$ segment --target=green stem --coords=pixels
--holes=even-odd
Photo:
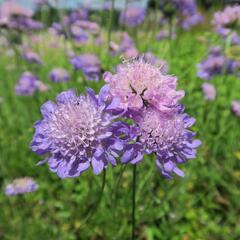
[[[101,188],[100,193],[97,200],[94,205],[88,213],[86,217],[83,221],[82,225],[86,224],[87,222],[92,216],[96,211],[97,207],[100,205],[104,190],[106,181],[106,171],[104,168],[103,173],[102,184]]]
[[[107,44],[108,42],[108,48],[111,41],[112,24],[114,15],[114,12],[115,0],[112,0],[112,4],[111,9],[109,21],[108,32],[108,40]]]
[[[135,207],[136,201],[135,197],[136,193],[136,167],[137,167],[135,163],[133,166],[133,170],[132,175],[133,176],[132,181],[133,181],[132,184],[132,238],[130,239],[135,240]]]

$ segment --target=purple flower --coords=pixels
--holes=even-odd
[[[45,92],[49,90],[50,88],[50,87],[42,82],[43,81],[38,80],[36,81],[37,89],[38,90],[41,92]]]
[[[205,99],[211,101],[215,99],[216,97],[216,90],[214,86],[214,85],[208,83],[204,83],[202,86],[202,89]]]
[[[164,75],[161,69],[145,61],[141,56],[139,59],[128,61],[118,67],[116,74],[112,74],[108,72],[104,74],[104,79],[110,88],[110,94],[119,98],[120,100],[120,106],[124,109],[128,109],[139,110],[147,105],[151,105],[156,107],[161,111],[171,111],[175,107],[177,103],[184,95],[184,91],[176,91],[177,78],[169,75]]]
[[[70,80],[70,77],[68,73],[65,69],[61,68],[56,68],[54,69],[50,72],[49,77],[53,82],[65,82]]]
[[[77,10],[72,12],[71,13],[66,19],[65,21],[66,25],[70,25],[74,23],[79,20],[87,20],[88,18],[88,10],[85,8],[81,8]]]
[[[196,1],[194,0],[164,0],[166,1],[161,1],[160,6],[163,12],[165,18],[170,19],[172,19],[175,15],[177,18],[177,23],[178,23],[186,30],[187,30],[194,26],[203,20],[203,17],[198,13],[197,8]]]
[[[238,61],[234,61],[224,56],[220,47],[211,47],[209,51],[209,56],[205,59],[199,64],[197,66],[198,69],[197,76],[206,80],[210,80],[213,76],[218,75],[220,75],[224,73],[233,74],[231,73],[237,72],[238,66]]]
[[[30,50],[25,50],[27,51],[24,51],[22,55],[23,59],[29,62],[30,63],[34,63],[39,65],[43,63],[42,62],[38,54]]]
[[[23,194],[25,193],[34,192],[38,189],[38,185],[32,178],[28,177],[24,177],[24,178],[15,179],[12,183],[8,184],[5,189],[5,194],[9,196],[14,195]]]
[[[240,101],[238,101],[234,100],[236,101],[232,101],[231,106],[232,111],[234,112],[237,117],[240,117]]]
[[[222,74],[226,65],[226,60],[224,56],[219,52],[220,53],[214,52],[212,53],[210,52],[209,56],[205,59],[199,64],[197,66],[198,69],[197,76],[206,80],[210,80],[213,76]]]
[[[35,134],[32,141],[31,147],[33,151],[40,155],[48,154],[47,158],[39,163],[40,164],[47,162],[51,171],[57,173],[60,178],[68,178],[77,177],[91,166],[95,174],[99,174],[110,164],[116,166],[116,157],[118,157],[123,149],[125,139],[121,139],[127,129],[124,123],[115,120],[116,116],[112,114],[113,110],[118,106],[117,101],[108,97],[107,93],[108,89],[104,86],[96,97],[92,89],[87,89],[87,96],[83,95],[77,96],[75,90],[69,90],[61,93],[56,97],[57,103],[49,101],[44,104],[41,108],[43,119],[35,123]]]
[[[88,35],[82,28],[75,24],[72,24],[70,28],[70,32],[72,36],[73,39],[78,42],[85,43],[88,41]]]
[[[164,39],[168,39],[170,35],[171,34],[166,31],[162,30],[157,34],[156,39],[159,41]],[[171,39],[175,39],[176,37],[176,33],[174,30],[172,33]]]
[[[20,78],[17,84],[16,85],[15,89],[16,91],[16,95],[24,95],[28,96],[29,95],[33,95],[33,94],[37,89],[37,77],[35,77],[32,73],[28,72],[24,72],[20,77]]]
[[[231,37],[233,45],[234,44],[238,44],[240,41],[240,37],[237,33],[238,30],[240,26],[240,6],[236,5],[237,6],[227,6],[223,11],[219,11],[215,13],[212,21],[213,25],[214,25],[217,32],[219,34],[226,40],[227,36]]]
[[[90,32],[88,33],[98,34],[100,30],[100,29],[99,25],[95,22],[90,21],[86,20],[79,20],[74,23],[74,24],[84,30]]]
[[[79,55],[73,58],[70,62],[73,66],[75,70],[82,70],[85,76],[88,80],[91,80],[98,81],[100,77],[100,70],[101,72],[100,66],[100,62],[97,56],[93,54],[81,54],[83,55]]]
[[[122,53],[124,57],[128,59],[129,58],[133,58],[137,57],[139,53],[132,38],[127,34],[129,33],[123,32],[120,37],[122,37],[122,40],[119,47],[120,53]]]
[[[145,15],[145,10],[143,8],[131,7],[126,10],[127,11],[122,11],[120,15],[120,20],[121,24],[127,25],[133,27],[135,27],[139,25],[144,21]]]
[[[179,111],[171,114],[163,114],[154,108],[151,107],[143,109],[142,116],[137,119],[137,126],[135,130],[135,138],[138,139],[138,144],[134,146],[127,146],[121,159],[122,163],[132,162],[130,163],[135,164],[142,160],[143,154],[149,154],[154,153],[156,156],[156,163],[157,167],[164,177],[172,178],[172,172],[183,178],[184,174],[178,167],[178,165],[196,157],[196,148],[202,143],[198,140],[194,140],[195,133],[187,129],[194,124],[195,120],[194,118],[190,118],[188,115],[183,113],[183,108],[179,106]]]
[[[188,30],[194,26],[202,22],[203,20],[203,16],[197,13],[193,15],[188,17],[187,18],[183,20],[181,24],[182,24],[183,29]]]

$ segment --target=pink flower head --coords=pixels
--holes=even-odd
[[[119,98],[121,107],[125,109],[130,109],[139,110],[144,106],[151,105],[155,106],[158,110],[166,112],[170,111],[177,105],[179,100],[184,96],[184,91],[176,91],[177,82],[177,78],[173,76],[169,75],[164,75],[161,70],[162,69],[145,61],[141,56],[139,59],[135,59],[131,61],[127,61],[123,64],[118,66],[116,74],[112,74],[108,72],[104,74],[104,79],[110,87],[110,94]]]
[[[233,102],[232,100],[231,107],[232,111],[234,112],[237,117],[240,117],[240,101],[234,100]]]
[[[202,89],[204,96],[205,99],[208,100],[212,101],[213,100],[216,98],[216,90],[213,84],[205,83],[202,85]]]

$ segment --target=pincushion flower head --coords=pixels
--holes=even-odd
[[[202,85],[202,89],[204,96],[205,99],[211,101],[215,99],[216,97],[216,90],[214,85],[213,84],[205,83],[203,84]]]
[[[125,109],[139,110],[145,106],[150,105],[155,106],[158,110],[163,111],[171,111],[175,107],[177,103],[184,95],[184,91],[177,91],[176,88],[177,82],[177,78],[173,76],[169,75],[164,75],[160,67],[155,66],[150,63],[146,62],[143,57],[139,57],[141,58],[128,61],[118,67],[116,74],[112,74],[108,72],[104,74],[104,79],[110,88],[110,94],[119,98],[120,100],[120,106]]]
[[[56,68],[52,70],[49,75],[50,79],[54,82],[65,82],[70,80],[70,77],[68,73],[65,69],[61,68]]]
[[[234,100],[233,102],[232,100],[231,107],[231,108],[234,114],[238,117],[240,117],[240,101],[238,100]]]
[[[70,62],[73,66],[75,70],[82,70],[85,76],[88,80],[91,80],[98,81],[100,77],[101,68],[100,66],[100,62],[97,56],[93,54],[82,54],[72,58],[72,60]]]
[[[219,11],[215,13],[213,19],[212,23],[213,23],[217,30],[217,31],[221,30],[225,30],[225,33],[230,33],[230,31],[233,31],[238,29],[240,25],[240,6],[236,5],[237,6],[227,6],[223,11]]]
[[[172,114],[165,114],[152,107],[146,108],[143,110],[142,115],[136,122],[135,136],[139,143],[135,147],[135,151],[133,151],[133,147],[127,146],[121,159],[123,163],[130,162],[134,164],[137,163],[136,160],[141,162],[143,154],[156,154],[156,163],[157,167],[164,177],[172,178],[172,172],[183,178],[184,174],[178,167],[178,165],[196,157],[196,148],[202,143],[198,140],[194,140],[195,133],[194,133],[187,128],[191,127],[194,123],[195,119],[190,117],[186,114],[183,113],[183,108],[180,104],[178,107],[178,112],[172,112]],[[136,156],[136,148],[138,152]]]
[[[133,27],[135,27],[141,24],[144,20],[145,14],[145,10],[142,8],[133,7],[129,7],[125,12],[124,10],[121,12],[120,19],[121,24],[127,25]]]
[[[30,63],[34,63],[38,65],[42,64],[42,61],[39,55],[36,53],[30,50],[25,50],[22,55],[23,59]]]
[[[16,95],[33,95],[33,94],[37,89],[37,77],[35,76],[30,72],[24,72],[20,77],[18,82],[15,87],[16,93]]]
[[[8,184],[5,189],[5,194],[11,196],[11,195],[15,195],[27,193],[36,191],[38,188],[38,184],[32,178],[28,177],[24,177],[24,178],[15,179],[12,183]]]
[[[60,93],[56,98],[56,103],[48,101],[41,107],[41,111],[43,119],[35,123],[35,134],[32,141],[31,149],[39,155],[43,155],[47,154],[46,159],[39,163],[47,162],[51,171],[57,173],[60,178],[70,178],[79,176],[83,172],[92,166],[94,173],[99,174],[106,168],[108,164],[116,165],[116,159],[122,151],[124,142],[123,135],[127,128],[123,122],[115,120],[117,116],[113,114],[113,110],[117,108],[118,100],[109,98],[107,92],[106,86],[101,89],[97,97],[91,89],[88,89],[86,97],[85,95],[77,96],[75,90],[70,90]]]

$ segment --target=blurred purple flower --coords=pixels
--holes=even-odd
[[[231,108],[234,113],[237,117],[240,117],[240,101],[235,101],[237,100],[233,101],[232,100],[231,107]]]
[[[141,24],[144,20],[145,16],[145,9],[141,8],[134,7],[130,7],[126,9],[126,11],[123,10],[120,15],[120,23],[124,25],[127,25],[132,27],[136,27]]]
[[[137,57],[139,53],[132,38],[129,36],[127,32],[124,32],[120,34],[121,40],[122,38],[121,42],[119,46],[120,53],[122,53],[124,57],[128,59],[129,58],[133,58]]]
[[[36,82],[37,90],[39,90],[41,92],[45,92],[49,90],[50,88],[50,87],[42,82],[43,81],[37,80]]]
[[[202,89],[205,99],[210,101],[215,100],[216,96],[216,90],[213,84],[205,83],[203,84],[202,85]]]
[[[54,69],[50,72],[49,77],[53,82],[65,82],[70,80],[70,77],[68,73],[65,69],[61,68],[56,68]]]
[[[124,123],[120,121],[115,121],[116,116],[112,115],[112,110],[117,108],[117,102],[109,98],[106,94],[108,88],[104,87],[100,91],[96,97],[92,89],[87,89],[87,96],[82,95],[77,96],[75,90],[69,90],[61,93],[56,97],[57,103],[49,101],[44,104],[41,108],[43,119],[35,123],[35,133],[31,145],[32,151],[40,155],[50,154],[51,155],[39,163],[40,164],[47,162],[51,171],[57,173],[60,178],[70,178],[78,176],[92,166],[94,173],[98,175],[110,164],[116,166],[116,159],[120,154],[123,149],[124,140],[119,137],[124,135],[127,129]]]
[[[81,54],[83,55],[79,55],[73,58],[70,62],[73,66],[75,70],[79,70],[83,71],[84,74],[87,79],[90,80],[98,81],[100,77],[101,68],[100,66],[100,62],[97,56],[93,54]]]
[[[90,32],[88,33],[98,34],[100,32],[100,28],[98,24],[95,22],[90,21],[86,20],[79,20],[74,23],[74,24],[84,30]]]
[[[71,25],[70,29],[72,37],[75,41],[79,42],[84,43],[88,41],[88,35],[83,29],[78,26],[74,24],[72,25]]]
[[[239,30],[240,26],[240,5],[235,5],[237,6],[228,6],[222,11],[215,12],[212,22],[215,27],[217,33],[223,37],[226,40],[228,37],[232,39],[232,43],[235,44],[239,44],[240,42],[240,37],[237,32]]]
[[[81,8],[79,9],[74,11],[70,13],[70,15],[65,19],[65,23],[67,26],[72,24],[79,20],[87,20],[88,18],[88,10],[85,8]]]
[[[168,39],[170,34],[171,33],[166,32],[168,31],[162,30],[157,34],[156,39],[159,41],[164,39]],[[176,33],[174,30],[172,33],[171,39],[175,39],[176,37]]]
[[[23,95],[27,96],[29,95],[33,95],[33,94],[37,89],[37,77],[35,77],[32,73],[28,72],[24,72],[20,77],[19,81],[18,82],[16,85],[15,89],[16,91],[16,95]]]
[[[42,60],[40,59],[39,55],[31,50],[24,50],[23,54],[22,55],[23,59],[29,62],[30,63],[34,63],[39,65],[42,64]]]
[[[195,14],[190,16],[183,20],[181,24],[182,24],[183,29],[188,30],[194,26],[202,22],[203,20],[203,16],[197,13]]]
[[[5,189],[5,194],[9,196],[13,195],[26,194],[24,193],[35,192],[38,188],[39,187],[38,184],[32,178],[28,177],[24,177],[24,178],[15,179],[12,183],[8,184]]]

